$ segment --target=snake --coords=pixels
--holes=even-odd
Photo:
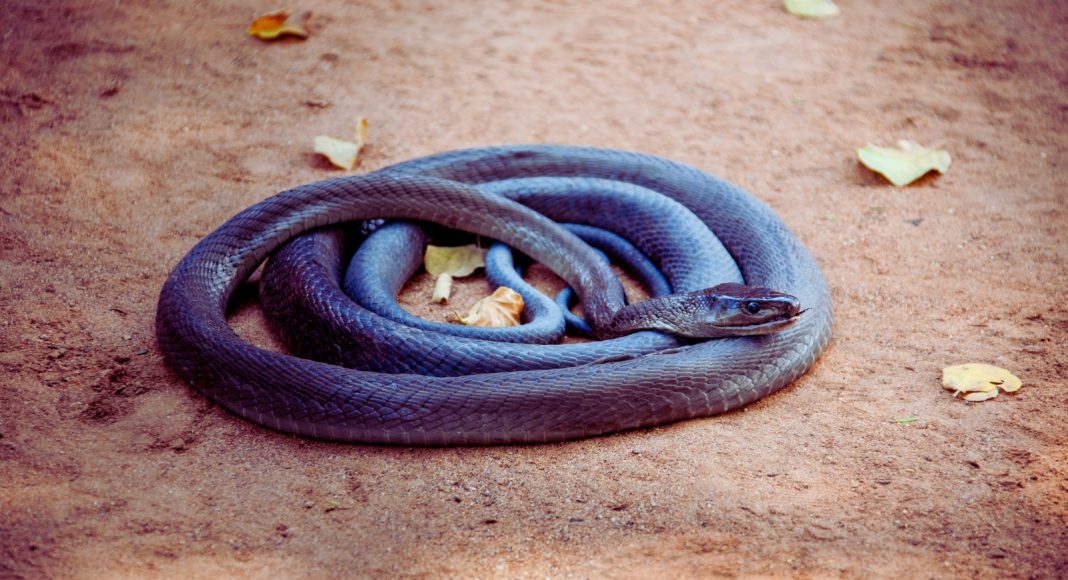
[[[321,439],[361,443],[411,445],[472,445],[551,442],[590,437],[715,415],[739,408],[789,385],[811,368],[830,342],[833,317],[829,288],[815,259],[770,207],[738,186],[689,165],[645,153],[561,145],[519,145],[456,150],[407,161],[374,172],[324,180],[287,189],[240,212],[197,243],[174,267],[160,290],[156,319],[157,345],[167,366],[198,392],[230,412],[274,430]],[[577,292],[584,316],[605,345],[519,345],[506,348],[535,350],[516,367],[503,370],[499,360],[470,373],[421,374],[358,368],[262,348],[245,341],[228,325],[227,308],[235,292],[279,246],[331,225],[378,218],[427,221],[502,241],[553,271]],[[601,180],[649,190],[686,208],[722,245],[744,283],[727,282],[627,304],[621,284],[609,270],[590,266],[602,260],[596,251],[546,217],[484,187],[505,181],[542,178]],[[350,305],[338,287],[340,266],[321,258],[326,276],[294,296],[328,317],[312,351],[339,352]],[[400,330],[373,316],[367,340],[352,341],[348,348],[375,350],[377,344],[427,332],[421,329]],[[457,342],[493,343],[458,337],[438,337],[429,343],[442,348]],[[546,366],[542,358],[585,348],[590,356],[563,355]],[[667,251],[683,258],[698,249],[691,246]],[[677,271],[669,278],[674,286],[688,274]],[[289,320],[283,324],[306,326],[303,320]],[[609,221],[628,222],[628,216],[616,216]],[[601,213],[595,204],[586,213]]]

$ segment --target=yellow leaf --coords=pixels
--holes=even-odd
[[[524,307],[523,299],[518,293],[508,287],[500,287],[489,296],[478,301],[471,309],[466,317],[462,316],[457,317],[461,324],[488,327],[503,327],[516,326],[520,324],[520,317]]]
[[[980,401],[996,397],[999,389],[1009,392],[1014,392],[1020,389],[1022,385],[1022,381],[1010,372],[1004,369],[992,365],[980,363],[968,363],[949,367],[943,369],[942,381],[944,389],[954,391],[954,396],[964,393],[964,399],[971,401]]]
[[[323,155],[334,165],[342,169],[351,170],[355,165],[359,149],[356,144],[324,135],[315,136],[314,145],[315,152]]]
[[[971,402],[979,402],[994,398],[998,395],[998,390],[995,388],[989,391],[982,391],[970,392],[963,395],[964,399]]]
[[[287,10],[280,10],[256,18],[250,25],[247,31],[249,35],[265,40],[273,40],[285,35],[290,35],[305,38],[309,35],[304,26],[311,12],[302,12],[292,16]]]
[[[428,273],[437,278],[431,301],[441,303],[447,303],[451,290],[452,277],[462,277],[470,275],[477,269],[484,266],[485,250],[473,244],[463,246],[453,247],[443,247],[428,245],[424,255],[424,266]]]
[[[881,174],[897,187],[907,185],[932,170],[944,173],[948,170],[951,162],[949,153],[943,150],[930,149],[906,140],[899,140],[897,148],[884,148],[869,144],[857,150],[858,159],[868,168]]]
[[[787,11],[797,16],[808,18],[823,18],[832,17],[838,15],[840,11],[832,0],[784,0],[784,6]]]
[[[455,277],[462,277],[470,275],[477,269],[484,266],[485,250],[473,244],[463,246],[453,247],[443,247],[428,245],[424,257],[424,266],[429,274],[436,276],[446,273]]]
[[[351,170],[355,167],[358,156],[367,139],[369,121],[364,117],[357,117],[355,136],[355,142],[350,142],[324,135],[316,136],[314,142],[314,151],[323,155],[334,165],[342,169]]]

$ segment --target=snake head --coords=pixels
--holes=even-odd
[[[794,296],[767,288],[733,283],[724,283],[711,288],[692,293],[695,303],[696,314],[689,325],[694,333],[686,336],[713,337],[759,335],[778,331],[794,323],[802,312],[799,300]]]
[[[638,330],[657,330],[689,338],[706,338],[759,335],[778,331],[794,323],[802,312],[799,301],[796,297],[771,289],[734,283],[725,283],[703,290],[665,295],[629,305],[618,312],[608,333],[602,333],[601,337],[617,336]]]

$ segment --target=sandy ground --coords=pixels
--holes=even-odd
[[[311,38],[268,44],[244,36],[250,18],[272,7],[253,2],[112,2],[12,0],[0,12],[0,492],[0,577],[382,576],[589,577],[761,576],[1062,577],[1068,574],[1068,307],[1066,301],[1068,154],[1068,8],[1059,1],[841,0],[842,16],[819,22],[794,19],[775,0],[714,2],[314,2]],[[153,319],[159,289],[170,268],[196,241],[239,210],[286,187],[339,174],[310,151],[314,134],[348,135],[357,112],[370,117],[373,137],[358,172],[456,147],[552,141],[640,150],[694,164],[744,186],[775,208],[816,255],[833,289],[837,318],[835,341],[813,370],[796,384],[738,413],[567,444],[463,449],[413,449],[331,444],[279,434],[238,419],[195,394],[165,368],[154,346]],[[857,164],[852,150],[868,141],[888,145],[901,137],[943,146],[954,155],[950,172],[898,190]],[[940,368],[970,360],[999,364],[1024,378],[1024,390],[980,405],[954,399],[939,386]],[[244,331],[270,341],[252,307],[241,314]]]

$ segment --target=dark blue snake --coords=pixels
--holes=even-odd
[[[737,187],[692,167],[648,155],[608,150],[554,146],[518,146],[449,152],[407,162],[367,175],[328,180],[291,189],[243,211],[197,244],[173,271],[162,289],[157,314],[157,341],[167,364],[200,392],[232,412],[277,430],[333,440],[430,445],[552,441],[597,435],[719,413],[745,405],[792,382],[812,365],[830,339],[832,317],[829,293],[815,260],[767,206]],[[641,314],[682,295],[701,301],[710,273],[734,270],[747,285],[792,294],[791,319],[775,333],[700,341],[644,330],[592,344],[526,345],[448,336],[397,324],[352,303],[341,291],[341,235],[327,233],[294,242],[299,258],[262,290],[283,336],[307,341],[295,348],[328,363],[267,351],[245,343],[228,327],[224,313],[235,288],[275,249],[298,234],[322,226],[373,218],[424,220],[498,239],[553,270],[578,292],[586,318],[602,336],[615,335],[625,309]],[[619,283],[594,250],[546,218],[505,197],[552,198],[544,189],[554,179],[563,187],[594,188],[611,199],[637,190],[654,192],[678,203],[694,217],[653,226],[655,212],[622,215],[604,209],[597,196],[573,192],[562,197],[579,214],[608,218],[594,224],[642,240],[634,243],[663,269],[676,294],[626,306]],[[719,241],[709,245],[696,241],[682,247],[664,243],[667,238],[706,239],[710,230]],[[708,269],[701,263],[724,258],[735,264]],[[297,318],[298,313],[315,313],[316,319]],[[638,211],[647,203],[639,192]]]

